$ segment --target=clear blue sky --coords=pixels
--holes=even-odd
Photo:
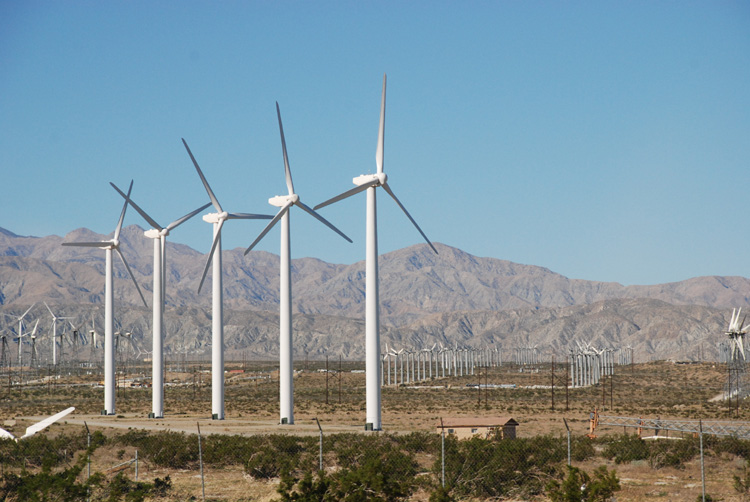
[[[394,190],[431,239],[479,255],[544,266],[571,278],[645,284],[677,281],[700,275],[750,275],[750,230],[747,226],[750,186],[750,5],[747,1],[545,2],[372,2],[8,1],[0,3],[0,226],[23,235],[63,235],[82,226],[104,234],[113,231],[122,201],[107,182],[125,187],[134,178],[133,198],[163,226],[208,200],[179,138],[186,138],[223,206],[231,212],[275,212],[266,199],[286,192],[274,101],[280,104],[296,191],[311,206],[350,187],[353,176],[374,171],[382,75],[388,73],[385,169]],[[364,259],[365,198],[363,194],[321,211],[355,241],[350,245],[299,210],[292,215],[292,255],[348,264]],[[380,253],[421,242],[421,237],[383,192],[379,192]],[[208,252],[212,227],[197,218],[174,231],[171,240]],[[229,221],[224,230],[224,249],[247,246],[262,228],[263,222]],[[259,247],[278,254],[279,234],[275,229]],[[125,221],[147,226],[133,210]]]

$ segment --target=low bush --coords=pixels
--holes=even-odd
[[[608,471],[605,465],[595,469],[593,478],[583,470],[568,466],[568,475],[562,482],[555,480],[550,481],[546,487],[546,493],[552,502],[605,502],[611,499],[621,488],[615,470]]]
[[[480,438],[458,441],[453,437],[446,438],[445,459],[446,484],[460,497],[494,498],[521,497],[533,497],[543,493],[545,484],[548,479],[559,475],[567,458],[567,447],[565,441],[549,436],[539,436],[531,438],[519,438],[511,440],[488,441]],[[441,459],[437,458],[432,471],[439,474],[442,468]]]
[[[651,448],[649,460],[650,466],[656,469],[667,467],[684,468],[684,464],[694,458],[699,452],[699,447],[696,439],[690,439],[654,441],[650,446]]]
[[[198,445],[196,436],[182,433],[168,431],[154,432],[131,430],[124,434],[113,438],[113,442],[137,448],[141,457],[160,467],[187,468],[198,464]]]
[[[624,434],[603,439],[605,446],[602,453],[605,458],[614,459],[616,464],[620,464],[635,461],[648,459],[650,455],[650,449],[644,440],[637,436]]]
[[[312,452],[316,451],[310,438],[281,435],[269,435],[258,437],[262,442],[253,446],[253,450],[246,452],[248,457],[245,463],[245,473],[257,479],[264,479],[275,478],[297,469],[305,470],[304,466],[313,465]]]
[[[283,501],[340,501],[344,502],[391,501],[407,499],[415,490],[416,463],[413,458],[395,446],[389,437],[374,437],[365,441],[375,448],[366,451],[353,462],[333,474],[328,475],[322,470],[314,476],[308,471],[300,481],[287,474],[282,475],[282,481],[278,489]],[[342,453],[345,457],[353,452],[348,450]]]

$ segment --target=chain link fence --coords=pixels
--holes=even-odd
[[[407,434],[351,433],[326,434],[323,423],[317,435],[268,434],[248,436],[200,433],[200,424],[196,422],[195,433],[135,430],[120,432],[68,426],[19,441],[0,440],[1,501],[150,500],[197,500],[226,501],[272,500],[332,500],[353,501],[376,500],[611,500],[625,501],[665,497],[674,500],[750,500],[750,440],[700,434],[643,441],[634,431],[609,431],[594,439],[563,429],[560,434],[513,438],[483,437],[462,440],[444,432],[415,432]]]

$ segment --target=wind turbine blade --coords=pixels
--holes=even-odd
[[[110,185],[125,199],[126,203],[130,203],[132,206],[154,229],[161,230],[163,227],[160,225],[152,218],[141,208],[131,199],[117,187],[114,183],[110,182]]]
[[[314,208],[316,210],[344,199],[361,192],[369,188],[378,184],[380,180],[376,179],[372,181],[362,185],[357,186],[341,194],[323,202],[316,205]]]
[[[148,305],[142,292],[135,278],[133,273],[119,247],[116,247],[115,250],[125,266],[140,296],[145,307],[148,308]]]
[[[70,407],[65,410],[43,420],[34,425],[30,426],[26,429],[26,433],[19,439],[23,439],[33,435],[40,431],[74,411],[76,407]]]
[[[86,247],[106,248],[112,245],[111,241],[105,241],[101,242],[80,242],[62,243],[63,246]]]
[[[294,190],[290,168],[289,164],[285,139],[281,117],[278,102],[276,102],[276,107],[278,120],[279,124],[282,147],[285,167],[285,171],[286,183],[288,190],[288,195],[291,195],[295,193]]]
[[[383,173],[384,153],[384,138],[386,94],[386,74],[384,74],[381,104],[381,108],[379,130],[378,141],[376,153],[376,157],[377,173],[379,174]]]
[[[341,236],[346,240],[352,244],[352,240],[331,223],[312,209],[300,201],[299,199],[296,204],[305,211],[314,217],[334,231]]]
[[[224,212],[220,205],[218,201],[210,187],[199,166],[193,155],[186,142],[183,137],[182,141],[190,157],[207,192],[211,201],[215,208],[219,212]]]
[[[14,435],[7,431],[1,428],[0,429],[0,438],[11,439],[16,439]]]
[[[382,186],[398,205],[406,215],[422,236],[436,254],[438,254],[438,252],[434,246],[421,229],[417,223],[412,217],[406,209],[401,203],[390,188],[388,184],[384,183]]]
[[[191,212],[169,224],[166,228],[167,230],[171,230],[175,228],[196,215],[197,214],[202,211],[209,207],[212,204],[209,202],[195,210]]]
[[[126,211],[128,202],[132,189],[133,184],[133,180],[131,180],[129,188],[127,194],[126,200],[124,203],[117,226],[114,233],[114,241],[118,241],[120,233],[123,223]]]
[[[218,228],[216,232],[213,240],[211,249],[208,256],[204,269],[201,280],[199,284],[198,293],[202,288],[204,282],[215,251],[220,240],[221,233],[225,219],[220,219]]]
[[[259,214],[247,213],[228,213],[227,219],[266,219],[270,220],[274,217],[271,215]]]
[[[19,320],[22,320],[35,305],[35,303],[34,303],[27,309],[22,316],[20,316]]]
[[[255,246],[273,227],[281,218],[284,214],[293,204],[293,202],[289,202],[282,207],[248,248],[245,250],[244,255],[247,255]]]
[[[37,320],[33,329],[31,336],[34,337],[37,330],[38,325],[39,321],[40,320]]]

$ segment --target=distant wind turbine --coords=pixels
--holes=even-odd
[[[387,182],[387,177],[384,171],[384,143],[386,88],[386,77],[384,73],[378,141],[376,153],[377,174],[360,175],[352,180],[358,186],[315,206],[316,210],[366,190],[367,194],[366,225],[366,381],[366,430],[381,430],[381,397],[380,380],[379,289],[377,237],[377,220],[376,187],[382,187],[398,205],[437,255],[436,249],[403,205],[395,195]]]
[[[152,372],[152,411],[149,418],[163,418],[164,410],[163,346],[164,340],[163,318],[166,295],[166,237],[178,226],[210,206],[210,202],[163,227],[159,224],[129,197],[113,183],[109,182],[111,186],[153,227],[143,233],[147,237],[153,239],[154,244],[153,253],[153,289],[152,310],[153,330],[152,341],[153,345]]]
[[[20,316],[17,319],[19,324],[18,335],[18,366],[21,367],[23,366],[22,361],[23,360],[22,353],[23,322],[24,318],[35,305],[34,303]]]
[[[212,287],[212,419],[223,420],[225,416],[224,403],[224,363],[223,306],[222,264],[221,249],[221,231],[226,220],[233,219],[272,219],[270,215],[242,213],[229,213],[224,211],[212,190],[185,140],[181,139],[208,194],[213,205],[217,212],[204,215],[202,220],[213,224],[213,239],[212,244],[198,289],[200,293],[210,265],[213,262]]]
[[[104,375],[105,386],[104,393],[104,408],[101,414],[115,415],[115,364],[114,341],[114,325],[113,306],[114,302],[112,250],[116,251],[126,268],[135,285],[143,304],[149,308],[131,270],[121,251],[119,238],[127,207],[127,200],[123,205],[119,220],[115,229],[113,239],[99,242],[82,242],[62,243],[63,246],[90,247],[101,248],[105,249],[105,320]],[[128,197],[132,189],[133,182],[131,181],[128,191]]]
[[[353,241],[332,224],[300,200],[299,196],[294,190],[279,107],[277,102],[276,107],[281,139],[288,195],[275,196],[269,199],[269,204],[281,208],[265,228],[245,251],[245,256],[266,235],[277,222],[281,219],[280,276],[280,377],[280,423],[285,424],[294,424],[293,407],[293,370],[291,294],[291,260],[290,237],[290,208],[295,205],[314,217],[351,243]]]
[[[52,356],[53,360],[52,362],[53,366],[57,366],[57,344],[56,346],[57,338],[57,320],[64,320],[73,319],[70,317],[59,317],[55,315],[46,302],[44,302],[47,309],[52,317],[52,326],[53,330],[52,341]],[[61,340],[61,349],[62,347],[62,338]]]

